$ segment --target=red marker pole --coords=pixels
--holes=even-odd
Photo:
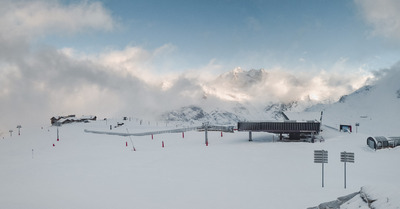
[[[128,143],[126,141],[126,147],[128,147]]]
[[[153,141],[153,135],[152,133],[151,138]]]
[[[164,141],[162,141],[162,146],[164,149]]]
[[[221,130],[221,137],[223,137],[223,132]]]
[[[182,132],[182,138],[184,138],[184,132]]]

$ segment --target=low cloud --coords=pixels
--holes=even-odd
[[[166,111],[189,105],[197,105],[207,108],[219,108],[230,107],[235,104],[251,104],[261,108],[271,102],[289,102],[297,100],[331,101],[362,86],[371,75],[363,71],[344,74],[327,71],[295,73],[285,69],[243,70],[239,68],[220,74],[213,74],[213,69],[222,67],[210,62],[203,68],[182,73],[165,74],[159,75],[151,62],[156,50],[148,51],[141,48],[128,48],[118,51],[100,53],[96,55],[74,56],[71,50],[60,50],[44,47],[16,60],[5,63],[1,66],[0,85],[0,105],[4,110],[1,123],[2,127],[22,121],[46,121],[52,116],[70,114],[89,114],[105,117],[126,115],[155,118]],[[199,76],[204,72],[208,72],[206,76]]]
[[[368,80],[372,75],[365,71],[361,71],[343,74],[335,71],[303,72],[292,72],[288,70],[278,68],[272,69],[251,70],[249,71],[238,68],[222,75],[207,85],[208,92],[226,100],[242,102],[247,102],[264,105],[270,102],[287,102],[312,100],[316,102],[330,102],[334,101],[343,95],[353,91],[365,85]]]

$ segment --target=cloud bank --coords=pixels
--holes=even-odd
[[[362,86],[372,75],[362,70],[351,72],[326,70],[300,73],[280,68],[252,70],[234,69],[225,69],[226,73],[220,74],[212,73],[224,67],[213,60],[198,69],[190,69],[182,73],[171,73],[157,67],[156,62],[169,62],[169,55],[177,48],[171,44],[166,44],[150,51],[138,46],[128,46],[123,49],[104,50],[95,54],[85,54],[70,48],[58,49],[47,46],[32,46],[35,39],[49,34],[78,33],[90,30],[106,31],[114,29],[118,24],[107,10],[98,2],[86,1],[63,6],[59,1],[1,1],[0,6],[0,49],[0,105],[1,109],[0,132],[5,132],[19,124],[23,125],[27,124],[48,125],[49,117],[68,114],[85,115],[89,114],[101,117],[124,116],[155,117],[166,111],[189,105],[197,105],[210,108],[222,108],[237,104],[250,104],[262,107],[271,102],[286,102],[297,100],[331,101]],[[346,60],[340,60],[341,68]]]

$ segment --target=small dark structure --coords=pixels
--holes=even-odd
[[[346,132],[350,132],[351,134],[352,130],[352,126],[350,125],[342,125],[341,123],[340,127],[340,131]]]
[[[289,120],[280,122],[279,121],[259,122],[238,122],[238,131],[249,131],[249,141],[252,141],[251,136],[251,132],[267,132],[271,133],[280,134],[280,140],[283,140],[282,134],[289,134],[289,139],[294,140],[300,140],[302,135],[312,135],[319,134],[320,130],[320,122],[314,121],[294,121]]]
[[[377,136],[375,137],[368,137],[367,140],[367,145],[371,148],[376,150],[379,149],[388,148],[392,148],[398,146],[400,146],[400,137],[391,137]]]
[[[124,123],[120,123],[118,121],[116,126],[113,127],[116,128],[117,128],[124,125]],[[110,125],[110,129],[111,131],[111,127]]]
[[[63,124],[78,122],[84,122],[86,123],[90,121],[90,120],[94,121],[98,119],[97,118],[96,116],[83,116],[79,118],[78,118],[74,115],[70,115],[66,116],[63,116],[53,117],[49,120],[51,120],[51,124],[54,125],[59,126]]]

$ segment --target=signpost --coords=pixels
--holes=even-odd
[[[361,125],[358,123],[355,124],[356,128],[356,134],[358,131],[358,127]]]
[[[341,153],[341,162],[344,162],[344,188],[346,188],[346,164],[347,162],[354,163],[354,153],[348,152],[344,152],[346,151],[342,152]]]
[[[324,187],[324,164],[327,163],[328,163],[328,151],[324,150],[314,150],[314,163],[321,163],[322,165],[322,187]]]

